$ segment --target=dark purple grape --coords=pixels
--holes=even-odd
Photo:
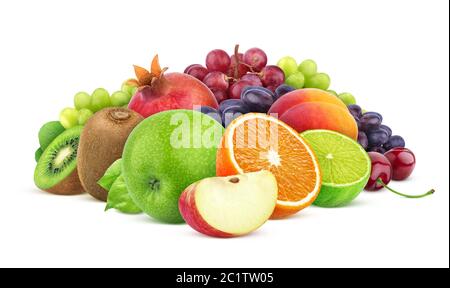
[[[347,107],[349,111],[355,119],[360,119],[362,115],[362,110],[360,106],[355,104],[353,105],[351,105],[347,106]]]
[[[383,121],[383,117],[380,113],[376,112],[366,112],[362,115],[374,116],[378,117],[380,120],[381,123]]]
[[[365,132],[361,131],[359,131],[358,136],[358,143],[366,150],[368,149],[369,143],[368,138]]]
[[[200,112],[209,116],[218,122],[222,124],[222,118],[218,111],[215,109],[211,107],[207,106],[201,106],[195,109],[195,110]]]
[[[389,138],[387,132],[381,129],[376,129],[378,130],[371,130],[371,131],[367,133],[367,135],[369,142],[369,147],[380,147],[387,142],[388,142]]]
[[[381,129],[387,132],[389,137],[393,136],[392,135],[392,129],[386,125],[381,125],[380,128]]]
[[[241,106],[239,105],[245,106],[245,104],[241,101],[243,100],[237,99],[229,99],[222,101],[219,106],[219,113],[222,114],[225,109],[231,106]]]
[[[265,88],[261,87],[248,87],[243,90],[241,97],[242,101],[250,108],[250,112],[254,112],[267,113],[274,101],[274,94],[269,90]]]
[[[388,151],[394,148],[398,148],[399,147],[404,148],[406,143],[405,144],[405,140],[400,136],[396,135],[392,136],[391,136],[387,142],[388,143],[385,143],[383,147]]]
[[[279,86],[278,86],[275,91],[275,100],[279,99],[282,96],[290,92],[295,90],[296,89],[288,85],[284,84],[283,84]]]
[[[381,154],[384,154],[386,151],[386,149],[382,147],[371,147],[370,149],[369,147],[369,152],[377,152]]]
[[[381,114],[374,112],[365,112],[360,118],[361,129],[366,132],[368,132],[372,130],[377,130],[381,125],[383,119],[381,115]]]
[[[357,124],[359,132],[360,131],[362,131],[361,124],[361,123],[360,119],[356,118],[354,118]]]
[[[236,105],[234,106],[230,106],[225,109],[222,113],[222,122],[224,127],[226,127],[235,119],[242,115],[246,114],[250,112],[248,108],[244,105]]]

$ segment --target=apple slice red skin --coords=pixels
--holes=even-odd
[[[198,211],[195,201],[195,194],[197,183],[194,183],[184,190],[180,197],[179,202],[179,209],[181,214],[183,218],[192,228],[201,233],[210,236],[220,238],[228,238],[234,237],[238,236],[218,230],[209,225],[202,217]]]

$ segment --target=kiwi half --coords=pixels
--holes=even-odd
[[[79,179],[77,169],[77,153],[80,137],[83,128],[81,125],[67,130],[62,133],[52,141],[43,153],[38,162],[35,170],[34,179],[36,186],[41,189],[48,192],[61,195],[71,195],[83,193],[84,190]]]
[[[121,158],[125,143],[133,129],[143,120],[143,117],[134,111],[124,108],[107,108],[96,113],[89,119],[84,128],[80,138],[78,153],[78,170],[81,182],[85,190],[95,198],[102,201],[107,201],[108,191],[101,187],[98,182],[104,175],[106,171],[117,159]]]

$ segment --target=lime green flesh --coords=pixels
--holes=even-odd
[[[76,161],[77,151],[80,136],[82,129],[81,125],[76,127],[66,130],[55,139],[47,148],[43,153],[38,162],[35,171],[34,180],[36,185],[41,189],[49,189],[61,182],[75,170],[77,165]]]
[[[59,121],[52,121],[43,125],[40,130],[38,135],[39,139],[40,146],[43,152],[47,147],[48,147],[53,140],[63,132],[65,131],[65,129],[61,124]]]
[[[323,207],[337,207],[347,205],[357,197],[364,188],[368,181],[371,171],[371,161],[366,151],[356,142],[350,138],[336,132],[325,130],[311,130],[301,134],[311,146],[315,152],[319,162],[322,173],[322,187],[319,195],[314,204]]]

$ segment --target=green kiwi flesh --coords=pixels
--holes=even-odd
[[[35,169],[34,180],[37,187],[45,191],[56,194],[67,195],[79,194],[84,191],[78,176],[77,167],[77,153],[80,137],[83,128],[82,126],[78,126],[65,131],[55,138],[44,151],[39,160]]]

